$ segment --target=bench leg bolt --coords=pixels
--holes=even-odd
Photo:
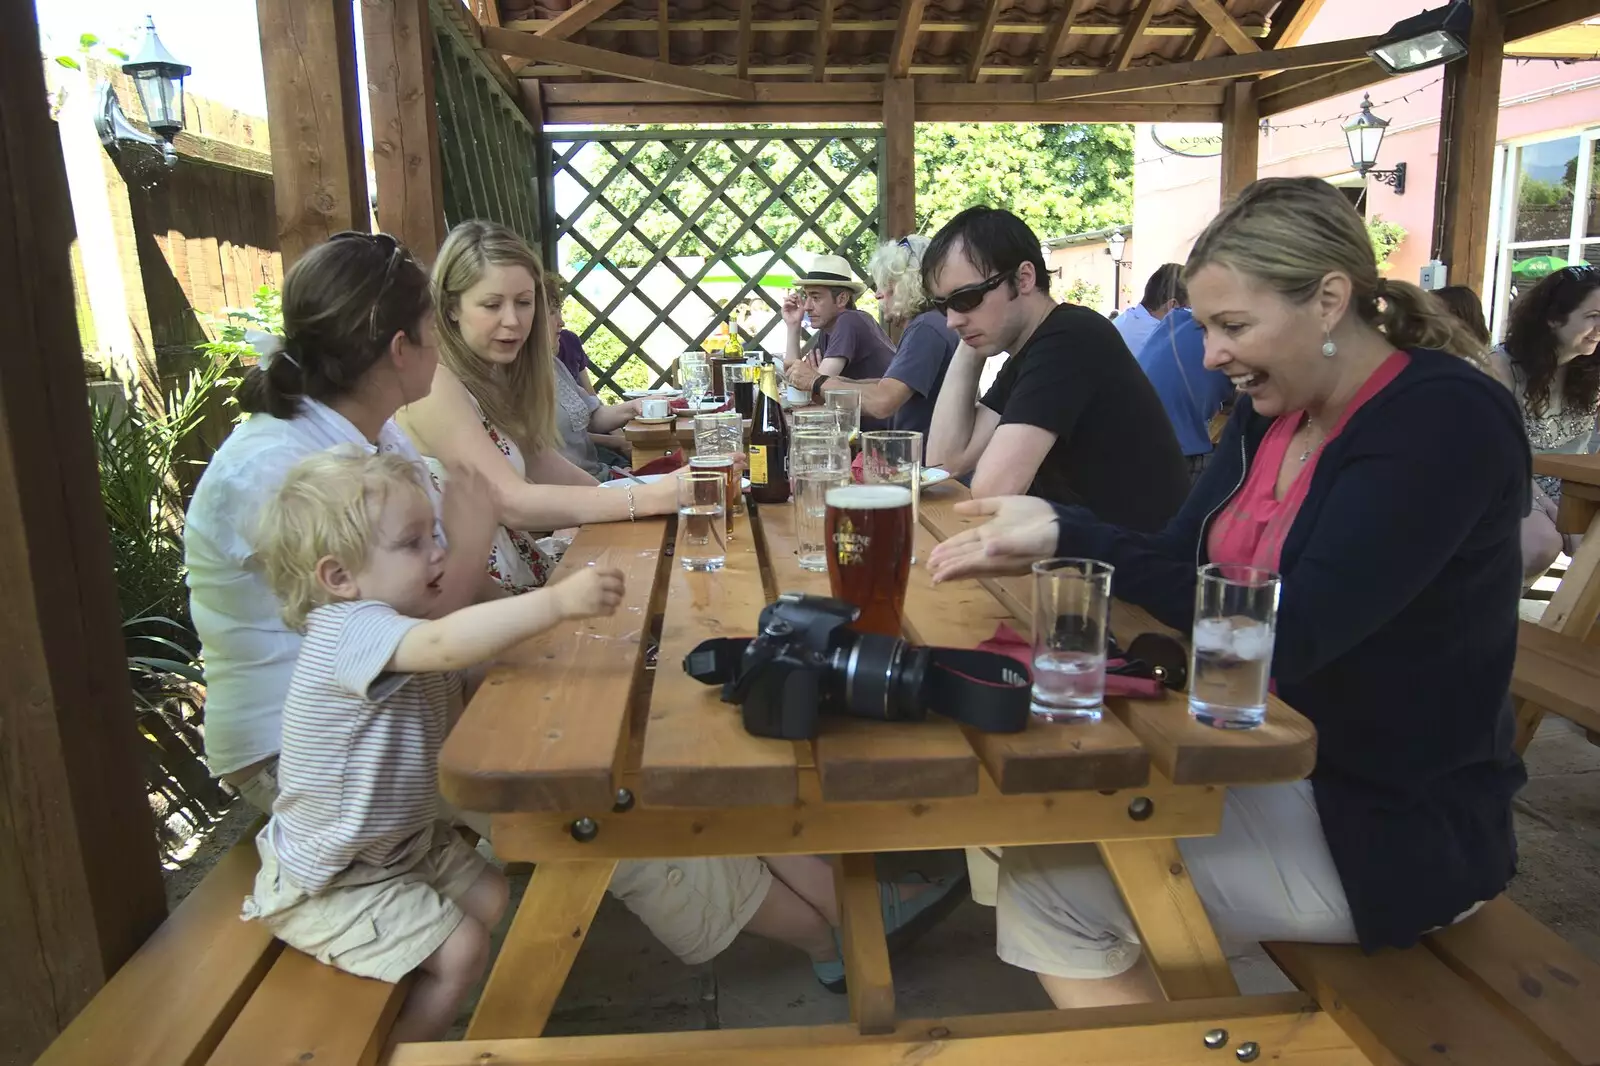
[[[1228,1043],[1229,1035],[1225,1029],[1218,1028],[1206,1032],[1203,1038],[1204,1045],[1207,1049],[1216,1050],[1223,1048]]]
[[[635,799],[633,793],[628,788],[619,788],[616,792],[613,813],[622,813],[633,809]]]
[[[1258,1043],[1252,1041],[1241,1044],[1236,1051],[1236,1059],[1242,1063],[1247,1063],[1255,1061],[1260,1056],[1260,1048]]]
[[[570,832],[575,841],[582,843],[589,843],[598,836],[598,825],[591,817],[581,817],[572,823]]]
[[[1148,797],[1140,796],[1133,799],[1128,806],[1128,816],[1135,821],[1142,821],[1147,820],[1152,816],[1154,809],[1154,804]]]

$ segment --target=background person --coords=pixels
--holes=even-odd
[[[1211,431],[1212,420],[1232,401],[1235,390],[1225,375],[1204,365],[1204,330],[1194,318],[1183,282],[1176,280],[1176,306],[1163,316],[1135,358],[1155,389],[1170,420],[1187,464],[1191,481],[1198,479],[1213,451]]]
[[[881,379],[896,351],[876,319],[855,307],[855,299],[866,287],[852,277],[849,261],[837,255],[817,255],[809,272],[797,280],[800,291],[787,293],[780,312],[786,327],[785,375],[796,362],[806,359],[819,374],[849,377],[860,381]],[[810,351],[802,353],[802,318],[808,314],[812,328],[818,331]]]
[[[1520,558],[1518,528],[1527,500],[1530,457],[1512,397],[1471,364],[1475,341],[1414,285],[1380,279],[1363,222],[1339,190],[1313,177],[1255,181],[1219,214],[1196,242],[1185,273],[1194,312],[1207,331],[1207,365],[1224,371],[1242,391],[1221,446],[1181,512],[1158,534],[1141,534],[1099,521],[1086,510],[1024,498],[972,501],[958,510],[993,518],[942,543],[929,557],[935,580],[1012,571],[1043,555],[1088,556],[1114,565],[1113,593],[1183,631],[1192,625],[1197,561],[1244,564],[1278,571],[1282,582],[1271,671],[1278,694],[1317,726],[1317,759],[1309,781],[1229,789],[1219,836],[1180,841],[1188,873],[1229,956],[1256,955],[1258,941],[1358,942],[1364,949],[1411,946],[1427,931],[1457,921],[1504,890],[1517,866],[1511,799],[1527,776],[1516,754],[1509,688],[1517,647]],[[1006,848],[997,905],[999,956],[1036,972],[1059,1008],[1160,998],[1129,918],[1093,848]]]
[[[926,448],[926,461],[959,476],[971,471],[975,497],[1030,493],[1057,502],[1082,504],[1107,520],[1150,532],[1162,527],[1183,502],[1189,487],[1187,468],[1161,401],[1110,322],[1089,308],[1053,302],[1038,238],[1018,216],[1000,209],[973,206],[954,217],[933,240],[922,260],[923,282],[935,308],[946,310],[947,325],[964,341],[954,355],[936,405]],[[981,399],[977,392],[983,362],[1004,352],[1013,354]]]
[[[789,384],[811,391],[814,402],[822,403],[825,392],[832,389],[854,389],[860,391],[863,416],[896,430],[910,430],[928,434],[936,399],[959,341],[942,314],[929,308],[921,280],[920,261],[930,242],[925,236],[914,235],[879,246],[868,265],[879,303],[889,321],[906,324],[893,359],[877,382],[821,374],[801,359],[787,369]]]
[[[574,379],[585,392],[591,395],[598,395],[592,380],[587,355],[577,334],[566,328],[563,312],[564,294],[564,284],[561,276],[550,271],[546,276],[546,295],[551,314],[553,328],[557,331],[556,358],[572,375]]]
[[[1159,323],[1173,310],[1184,303],[1178,296],[1183,267],[1176,263],[1165,263],[1149,276],[1140,302],[1112,317],[1113,325],[1124,340],[1130,352],[1139,354]]]

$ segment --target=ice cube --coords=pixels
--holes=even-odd
[[[1247,661],[1261,661],[1271,657],[1273,646],[1273,632],[1269,626],[1262,624],[1245,624],[1233,630],[1232,637],[1233,654],[1239,659]]]
[[[1225,618],[1196,619],[1193,630],[1193,643],[1196,650],[1209,652],[1226,653],[1230,651],[1233,631],[1230,621]]]

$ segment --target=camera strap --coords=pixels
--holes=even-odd
[[[1024,731],[1030,718],[1031,679],[1026,669],[1009,657],[993,652],[939,647],[933,648],[923,689],[929,710],[984,732],[1011,733]]]

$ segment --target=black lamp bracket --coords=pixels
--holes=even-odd
[[[96,87],[97,98],[94,113],[95,126],[103,145],[109,150],[119,150],[124,143],[133,143],[147,146],[161,154],[166,167],[170,169],[175,166],[177,158],[172,145],[163,139],[138,129],[128,120],[110,82],[102,80]]]

